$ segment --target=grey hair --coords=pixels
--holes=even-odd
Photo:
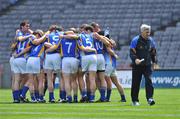
[[[142,32],[146,30],[152,31],[151,30],[151,26],[146,24],[142,24],[140,27],[140,31]]]

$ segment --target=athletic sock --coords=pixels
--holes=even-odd
[[[107,89],[107,93],[106,100],[109,101],[110,99],[112,89],[111,91],[111,89]]]
[[[49,101],[55,100],[54,99],[54,92],[49,92]]]
[[[29,87],[25,86],[24,86],[22,90],[21,96],[24,98],[26,97],[26,94],[29,89]]]
[[[67,96],[67,102],[70,103],[72,102],[72,96]]]
[[[39,92],[37,91],[35,91],[35,97],[37,101],[39,98]]]
[[[100,90],[100,100],[103,101],[105,100],[105,96],[106,88],[105,87],[101,87]]]

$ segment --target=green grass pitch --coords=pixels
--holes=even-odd
[[[145,93],[144,89],[141,89],[140,94],[140,103],[141,105],[137,107],[131,106],[130,93],[130,89],[125,89],[126,97],[127,97],[127,101],[128,102],[124,103],[119,102],[120,98],[120,97],[116,89],[112,90],[111,102],[103,103],[80,103],[64,104],[60,103],[50,104],[49,103],[41,104],[36,103],[36,104],[12,104],[11,90],[7,89],[6,90],[0,89],[0,119],[180,119],[180,89],[155,89],[155,93],[154,97],[156,101],[156,105],[152,106],[147,105],[147,103],[145,99]],[[58,99],[58,90],[55,91],[56,95],[56,99]],[[96,99],[100,98],[96,95]],[[97,90],[96,93],[98,94]]]

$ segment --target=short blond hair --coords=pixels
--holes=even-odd
[[[140,31],[142,32],[146,30],[152,31],[151,30],[151,26],[146,24],[142,24],[140,27]]]

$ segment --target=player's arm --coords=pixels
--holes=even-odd
[[[116,42],[112,39],[110,39],[105,36],[103,36],[105,39],[111,43],[114,48],[116,46]]]
[[[18,42],[19,40],[20,42],[25,40],[31,37],[33,35],[29,34],[31,35],[23,36],[18,36],[17,38]]]
[[[108,38],[98,34],[97,32],[94,32],[93,35],[94,38],[102,41],[106,46],[110,46],[111,47],[112,46],[108,40],[107,41]]]
[[[93,52],[97,53],[96,49],[94,48],[81,46],[77,48],[81,49],[80,50],[87,52]]]
[[[42,37],[38,39],[34,39],[32,42],[34,45],[38,45],[46,40],[47,35],[51,32],[49,31],[47,31]]]
[[[79,39],[79,36],[75,34],[69,34],[65,35],[61,35],[59,36],[61,40],[62,38],[75,40]]]
[[[153,63],[157,63],[157,59],[156,55],[157,55],[155,43],[154,38],[153,40],[150,36],[151,44],[151,52],[150,50],[151,59]]]
[[[58,45],[53,45],[50,47],[45,51],[46,53],[55,51],[58,47]]]
[[[44,44],[45,47],[50,48],[52,46],[54,46],[50,43],[46,42]]]
[[[28,32],[31,34],[33,34],[34,31],[30,29],[28,29]]]
[[[107,47],[106,45],[106,48],[108,52],[111,56],[114,56],[117,60],[118,56],[114,51],[114,49],[113,51],[111,47]]]
[[[17,28],[15,36],[10,46],[11,49],[14,50],[17,48],[17,36],[18,32],[20,32],[19,28],[18,30]]]
[[[63,34],[76,34],[72,31],[67,31]]]
[[[53,44],[48,44],[50,47],[45,51],[46,53],[55,51],[58,47],[59,46],[61,45],[61,40],[59,40],[57,44],[51,45]]]
[[[17,43],[12,43],[10,47],[12,50],[16,49],[17,45]]]
[[[78,48],[83,51],[88,52],[93,52],[97,53],[96,49],[94,48],[88,47],[84,47],[80,41],[78,41]]]
[[[139,59],[136,53],[136,47],[138,39],[136,36],[135,38],[133,38],[132,42],[131,40],[130,49],[130,57],[133,63],[136,63],[134,64],[138,65],[143,61],[145,60],[143,59]]]
[[[15,58],[25,54],[26,53],[30,51],[31,47],[32,46],[29,46],[27,47],[20,52],[21,53],[15,54],[14,55]]]

